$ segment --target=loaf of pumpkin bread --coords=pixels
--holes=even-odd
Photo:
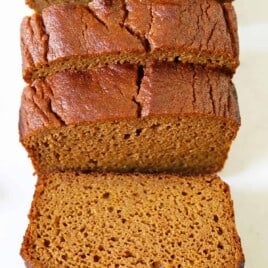
[[[244,260],[239,237],[236,230],[234,216],[233,206],[230,195],[229,187],[216,176],[194,177],[179,177],[175,175],[157,174],[153,175],[137,174],[127,174],[123,175],[109,174],[57,173],[39,177],[29,217],[30,222],[24,238],[21,253],[28,266],[32,268],[89,267],[155,267],[242,268]]]
[[[162,172],[167,171],[178,172],[182,174],[199,174],[212,173],[218,171],[223,167],[231,142],[235,137],[240,125],[240,120],[236,92],[229,75],[217,70],[211,70],[201,66],[195,66],[178,63],[152,63],[144,69],[131,65],[112,65],[88,71],[78,72],[60,72],[43,80],[38,79],[29,86],[24,89],[20,111],[20,139],[27,150],[38,173],[46,173],[54,171],[106,171],[127,172],[135,170],[141,172]]]
[[[147,60],[171,61],[178,59],[183,62],[197,63],[213,67],[218,67],[233,73],[238,65],[238,44],[236,16],[231,3],[220,3],[214,0],[208,0],[148,1],[143,2],[131,0],[121,1],[107,1],[95,0],[90,2],[88,6],[76,4],[64,3],[50,6],[43,10],[41,14],[35,14],[24,19],[21,26],[21,42],[23,66],[23,77],[28,82],[62,71],[71,69],[78,70],[92,69],[97,66],[101,67],[107,64],[118,63],[146,64]]]

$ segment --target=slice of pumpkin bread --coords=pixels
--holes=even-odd
[[[116,175],[112,174],[94,174],[57,173],[44,176],[40,176],[29,216],[30,222],[24,238],[21,253],[28,266],[33,268],[84,267],[160,267],[239,268],[243,267],[244,259],[238,234],[235,226],[233,206],[230,195],[229,187],[216,176],[194,177],[179,177],[175,175],[153,174],[155,175],[135,174]]]
[[[211,70],[201,66],[194,66],[177,63],[153,63],[144,70],[131,65],[114,65],[83,72],[61,72],[46,78],[45,80],[38,79],[32,85],[25,88],[22,98],[20,113],[20,139],[27,150],[38,173],[45,173],[53,171],[120,171],[161,172],[165,171],[178,172],[182,174],[200,174],[213,173],[220,170],[223,166],[232,142],[235,137],[240,125],[240,120],[236,93],[233,85],[230,76],[217,70]]]

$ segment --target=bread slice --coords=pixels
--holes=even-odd
[[[240,120],[237,100],[234,87],[229,76],[219,71],[207,69],[201,66],[193,66],[176,63],[153,63],[144,70],[144,77],[142,70],[130,65],[114,65],[84,72],[62,72],[42,80],[37,80],[30,86],[25,88],[20,109],[20,139],[27,150],[38,173],[47,173],[53,171],[107,171],[128,172],[133,170],[143,172],[160,172],[167,171],[178,172],[182,174],[202,174],[215,172],[222,169],[232,141],[235,137],[240,125]]]
[[[96,0],[90,2],[88,6],[65,3],[51,6],[43,10],[41,15],[36,14],[23,20],[21,27],[21,42],[23,66],[23,77],[28,82],[65,70],[73,69],[78,70],[92,69],[97,66],[103,66],[107,64],[128,62],[134,64],[145,64],[149,60],[171,61],[178,59],[183,62],[197,63],[209,66],[222,68],[233,73],[238,65],[238,44],[236,16],[231,3],[222,4],[214,0],[182,0],[169,2],[139,1],[106,1]]]
[[[106,174],[92,174],[56,173],[39,177],[29,217],[30,222],[24,238],[21,254],[30,267],[38,268],[79,267],[186,267],[243,268],[244,259],[239,238],[235,226],[233,206],[230,195],[229,187],[216,176],[194,177],[185,178],[174,175],[157,174],[153,175],[129,174],[122,175]]]

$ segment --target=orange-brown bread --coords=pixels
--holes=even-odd
[[[23,77],[28,82],[68,69],[83,70],[114,63],[121,63],[126,62],[134,64],[144,64],[151,59],[172,61],[177,58],[183,62],[198,63],[222,68],[230,72],[234,72],[239,63],[238,56],[238,45],[236,16],[231,3],[222,4],[214,0],[164,1],[156,2],[152,1],[144,2],[131,0],[121,1],[104,1],[96,0],[90,2],[88,6],[75,4],[65,3],[51,6],[43,10],[41,14],[36,14],[23,20],[21,27],[21,42],[23,65]]]
[[[48,268],[68,267],[72,268],[93,267],[154,267],[233,268],[243,268],[244,258],[239,237],[236,230],[233,207],[230,195],[229,187],[216,176],[194,177],[179,177],[175,175],[155,174],[156,175],[134,174],[117,175],[113,174],[93,174],[57,173],[39,177],[29,217],[30,221],[20,253],[31,268]]]
[[[142,69],[131,65],[115,65],[82,72],[61,72],[46,78],[45,80],[37,79],[32,85],[25,88],[22,98],[20,113],[20,139],[27,150],[38,173],[47,173],[53,171],[117,171],[124,172],[133,171],[160,172],[165,171],[178,172],[182,174],[203,174],[217,172],[223,167],[232,141],[235,137],[240,125],[239,111],[235,89],[231,81],[230,76],[217,70],[211,70],[201,66],[194,66],[177,63],[152,63],[145,68],[144,75]]]
[[[43,9],[52,5],[63,3],[74,3],[88,6],[92,0],[25,0],[26,4],[31,8],[40,13]],[[140,1],[132,0],[133,3],[135,2],[138,4],[140,3],[138,2],[147,3],[153,2],[156,3],[176,3],[180,0],[146,0]],[[222,3],[226,2],[230,2],[233,0],[215,0]],[[126,4],[127,5],[131,0],[124,0]],[[114,0],[112,1],[114,2],[116,1]],[[105,1],[109,2],[107,0]],[[110,1],[111,3],[111,0],[109,0]],[[142,16],[141,19],[142,21]]]
[[[48,7],[52,5],[63,3],[74,3],[83,5],[87,6],[91,0],[25,0],[25,2],[29,7],[33,9],[37,12],[40,13],[43,9]]]

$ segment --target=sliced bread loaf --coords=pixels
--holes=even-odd
[[[233,85],[230,76],[219,71],[207,69],[201,66],[194,66],[175,63],[153,63],[145,69],[143,77],[143,70],[131,65],[115,65],[82,72],[61,72],[49,77],[44,80],[38,79],[32,85],[25,88],[22,98],[20,113],[20,139],[28,152],[38,173],[45,173],[53,171],[93,171],[99,170],[127,172],[133,170],[151,172],[170,171],[185,174],[200,174],[216,172],[222,168],[232,141],[235,137],[240,125],[240,120],[236,93]]]
[[[167,175],[159,174],[155,175],[127,174],[123,175],[105,174],[91,174],[58,173],[45,176],[39,178],[29,217],[30,221],[22,246],[21,253],[28,266],[34,268],[46,268],[71,267],[75,268],[90,267],[159,267],[238,268],[243,268],[244,259],[238,234],[235,227],[233,206],[228,186],[215,176],[181,178],[175,175]]]
[[[60,4],[51,6],[43,10],[41,15],[36,14],[23,20],[21,27],[21,41],[23,65],[23,76],[27,82],[68,69],[83,70],[114,63],[128,62],[134,64],[144,64],[151,59],[172,61],[177,58],[183,62],[198,63],[221,68],[233,73],[238,65],[238,43],[236,19],[235,13],[231,3],[222,4],[214,0],[181,0],[170,3],[149,1],[150,2],[132,1],[103,1],[98,0],[90,2],[88,6],[73,4]]]

